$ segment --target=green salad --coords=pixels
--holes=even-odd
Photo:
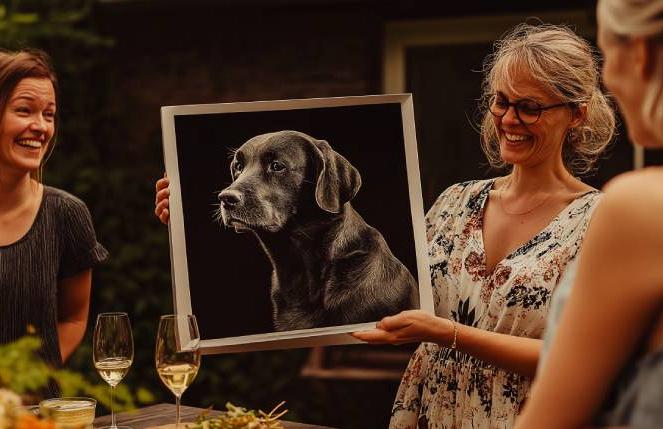
[[[261,410],[256,411],[236,406],[229,402],[225,404],[227,410],[213,416],[209,416],[208,413],[204,413],[193,423],[187,424],[187,429],[282,429],[283,427],[278,419],[287,413],[287,410],[278,410],[283,406],[285,402],[281,402],[268,413]]]

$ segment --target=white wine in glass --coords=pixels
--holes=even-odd
[[[199,348],[200,337],[195,316],[191,315],[163,315],[160,320],[156,341],[155,360],[157,372],[160,378],[176,397],[176,429],[180,426],[180,400],[183,393],[194,380],[199,370],[201,358]]]
[[[133,361],[134,353],[133,340],[130,322],[127,313],[113,313],[101,313],[97,317],[93,338],[93,359],[95,367],[104,381],[109,384],[111,395],[111,425],[109,429],[128,428],[125,426],[117,427],[113,407],[114,389],[127,373]]]
[[[111,386],[116,386],[124,377],[128,371],[132,363],[130,359],[111,357],[95,362],[95,366],[101,377]]]

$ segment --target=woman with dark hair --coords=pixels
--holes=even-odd
[[[47,55],[39,51],[0,52],[0,343],[7,343],[25,335],[31,326],[42,339],[42,353],[45,361],[59,367],[71,354],[83,338],[87,322],[91,287],[92,267],[105,259],[108,252],[97,242],[88,209],[82,201],[64,191],[41,184],[41,172],[44,164],[54,148],[57,119],[56,87],[57,80]],[[50,394],[57,394],[56,390],[51,387]]]

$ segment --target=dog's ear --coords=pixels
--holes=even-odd
[[[235,166],[238,161],[237,157],[237,153],[238,149],[232,149],[231,156],[229,157],[230,161],[229,167],[232,181],[234,182],[237,177],[236,176]]]
[[[317,178],[315,192],[315,198],[319,207],[326,211],[333,213],[339,213],[345,203],[353,199],[361,187],[361,177],[359,172],[348,160],[338,153],[334,151],[326,141],[323,140],[311,139],[314,155],[318,159]]]

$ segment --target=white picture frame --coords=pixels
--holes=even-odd
[[[216,193],[233,182],[227,154],[230,147],[237,148],[252,137],[282,130],[295,130],[326,141],[361,172],[362,187],[351,204],[364,207],[357,211],[381,232],[394,255],[406,266],[418,285],[419,308],[434,314],[417,152],[412,94],[381,95],[171,106],[161,107],[165,169],[170,181],[170,217],[169,230],[172,284],[174,311],[179,314],[196,314],[200,328],[201,336],[200,348],[204,354],[212,354],[326,345],[359,343],[349,333],[374,327],[377,320],[283,331],[268,327],[265,313],[272,304],[265,305],[260,294],[270,295],[270,285],[264,283],[264,273],[271,268],[264,252],[256,238],[246,234],[240,237],[230,228],[225,228],[214,220]],[[258,251],[244,256],[238,246],[253,246]]]

